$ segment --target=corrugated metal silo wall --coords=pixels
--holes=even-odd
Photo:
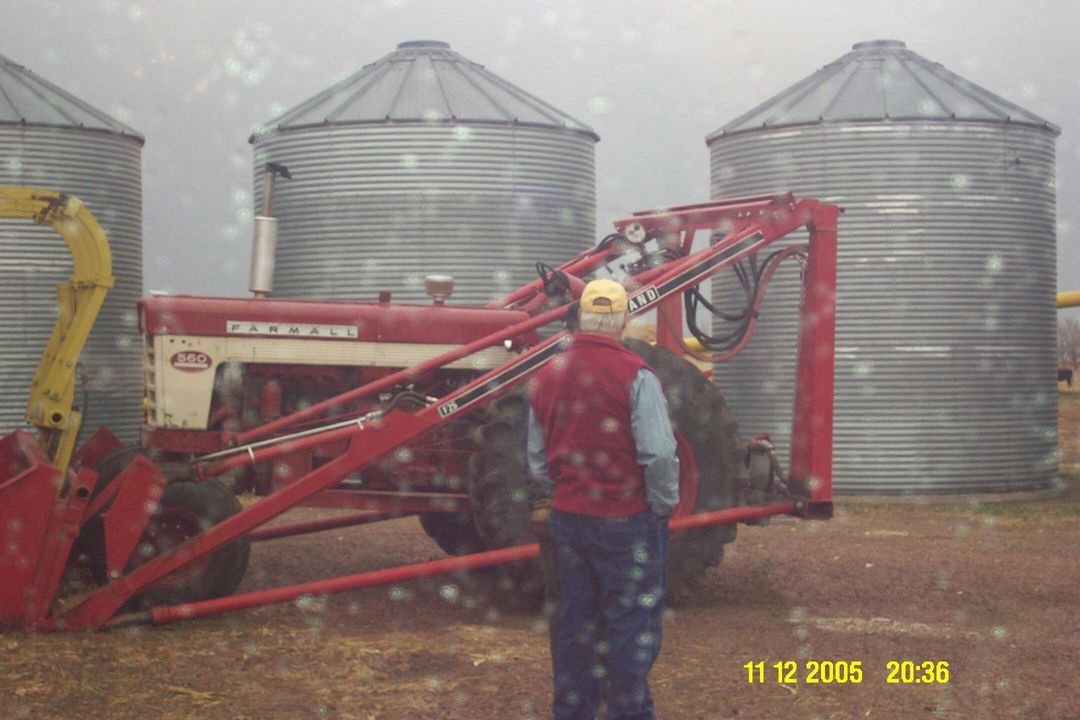
[[[1056,258],[1054,136],[1032,127],[967,123],[872,122],[768,129],[715,138],[710,144],[713,197],[788,190],[845,207],[839,226],[834,471],[834,488],[841,493],[905,493],[1021,490],[1047,488],[1057,472],[1057,404],[1055,378]],[[732,403],[744,435],[772,431],[788,453],[800,284],[798,266],[792,263],[776,278],[764,302],[762,322],[744,355],[716,368],[716,377]],[[731,284],[714,283],[714,300],[732,302]]]
[[[275,183],[273,214],[280,219],[274,296],[374,300],[379,290],[392,290],[395,300],[430,302],[423,289],[424,274],[450,272],[457,281],[451,303],[482,305],[536,278],[535,262],[559,264],[594,242],[595,216],[595,154],[593,137],[579,133],[517,126],[399,124],[339,126],[310,130],[292,130],[258,139],[254,149],[257,208],[261,206],[264,163],[270,161],[287,164],[295,178]]]
[[[142,293],[142,231],[141,148],[138,140],[105,133],[67,129],[0,127],[0,184],[34,186],[63,192],[80,197],[102,225],[111,247],[116,284],[107,297],[81,358],[89,381],[89,411],[83,422],[83,437],[105,424],[125,442],[137,441],[141,417],[141,342],[137,327],[136,302]],[[31,380],[56,318],[56,284],[68,280],[73,261],[65,242],[49,227],[39,227],[27,219],[0,219],[0,416],[2,431],[22,427]],[[83,405],[82,381],[77,384],[76,404]]]

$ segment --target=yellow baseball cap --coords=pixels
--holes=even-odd
[[[580,312],[603,314],[609,314],[625,312],[628,306],[627,295],[623,286],[619,283],[609,279],[598,279],[590,281],[585,287],[580,298]]]

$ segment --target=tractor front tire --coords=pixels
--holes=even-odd
[[[105,555],[105,540],[103,520],[104,510],[87,520],[82,527],[73,549],[72,558],[83,556],[87,558],[89,568],[97,585],[104,585],[108,583]],[[137,445],[125,445],[105,455],[92,469],[99,475],[89,499],[91,504],[139,456],[153,459],[146,451]],[[165,475],[169,482],[175,482],[183,477],[174,474],[175,468],[165,469],[155,461],[155,465]]]
[[[198,482],[184,481],[168,483],[158,501],[158,509],[149,520],[125,570],[131,571],[240,511],[241,505],[232,492],[215,478]],[[244,535],[231,543],[169,575],[131,600],[127,607],[135,609],[200,601],[230,594],[236,589],[246,570],[250,554],[250,536]],[[104,527],[100,516],[91,520],[81,537],[95,580],[102,585],[110,581],[106,568]]]
[[[239,512],[242,507],[233,492],[215,478],[195,482],[178,482],[167,485],[159,501],[159,509],[151,518],[136,549],[133,566],[141,565]],[[229,544],[167,576],[135,598],[136,605],[143,608],[193,602],[229,595],[237,588],[246,570],[250,555],[250,536],[244,535]]]

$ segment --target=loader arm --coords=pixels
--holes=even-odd
[[[31,383],[25,420],[38,429],[40,443],[52,465],[62,473],[67,469],[81,421],[81,413],[73,409],[76,368],[80,355],[108,291],[114,284],[110,249],[104,232],[92,214],[78,198],[53,191],[36,188],[0,186],[0,217],[28,218],[38,224],[51,226],[64,240],[72,253],[74,270],[68,281],[57,286],[58,304],[57,319]]]
[[[557,355],[567,335],[562,331],[440,397],[424,397],[420,409],[377,408],[361,416],[334,414],[334,408],[403,383],[411,383],[441,367],[564,318],[572,306],[566,298],[564,303],[407,369],[393,373],[238,435],[238,445],[196,458],[190,469],[201,480],[242,468],[342,442],[344,451],[255,502],[92,592],[52,622],[61,622],[68,628],[103,627],[127,601],[177,571],[221,549],[260,526],[445,423],[475,411],[528,380],[529,376]],[[646,312],[793,231],[805,227],[809,230],[796,372],[788,500],[764,508],[747,506],[699,516],[692,522],[727,523],[784,513],[813,518],[831,518],[835,270],[837,207],[785,194],[727,200],[641,213],[615,224],[619,230],[634,222],[649,230],[680,232],[689,248],[694,232],[734,226],[709,247],[642,271],[627,279],[629,315]],[[162,621],[174,611],[192,617],[210,609],[250,607],[290,596],[295,587],[197,602],[122,619]],[[584,276],[604,264],[607,253],[592,251],[563,266],[567,272]],[[525,299],[537,288],[533,286],[510,297]],[[341,584],[327,587],[357,587],[344,578]],[[495,553],[501,562],[509,557]]]

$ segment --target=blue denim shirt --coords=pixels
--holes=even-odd
[[[679,462],[676,452],[677,447],[669,417],[667,402],[658,379],[652,371],[643,367],[635,377],[630,390],[631,426],[637,453],[637,462],[644,470],[646,499],[653,512],[659,516],[668,516],[679,502]],[[554,484],[547,471],[547,457],[543,431],[530,404],[528,416],[527,455],[530,472],[527,489],[530,502],[540,498],[551,497],[554,491]]]

